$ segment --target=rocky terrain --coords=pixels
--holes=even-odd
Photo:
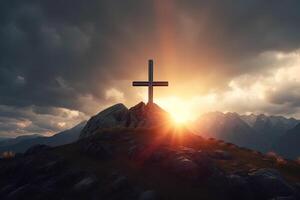
[[[103,123],[100,117],[104,115],[102,111],[90,120],[83,130],[81,139],[74,143],[57,147],[51,147],[44,145],[38,145],[29,149],[23,154],[19,154],[14,157],[0,160],[0,199],[129,199],[145,200],[168,199],[236,199],[262,200],[277,199],[300,199],[300,165],[296,162],[272,155],[268,155],[219,140],[212,138],[206,139],[194,134],[184,127],[174,127],[159,118],[151,119],[148,113],[161,112],[161,116],[165,116],[165,112],[157,107],[141,104],[133,109],[120,109],[126,111],[121,115],[111,112],[105,111],[105,116],[117,126],[109,126],[109,122]],[[89,129],[93,133],[88,133]],[[147,126],[138,126],[142,124]]]

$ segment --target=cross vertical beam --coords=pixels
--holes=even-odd
[[[148,74],[149,78],[148,80],[149,84],[148,91],[148,101],[149,103],[153,103],[153,60],[149,60],[148,63]]]
[[[154,102],[153,99],[153,87],[160,86],[168,86],[168,82],[166,81],[154,81],[153,74],[153,60],[149,60],[148,63],[148,81],[133,81],[132,84],[134,86],[144,86],[148,87],[148,103],[152,104]]]

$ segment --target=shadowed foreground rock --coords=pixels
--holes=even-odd
[[[167,185],[158,187],[151,182],[157,179],[159,184],[162,180],[165,184],[175,185],[184,183],[184,187],[199,188],[199,193],[194,189],[197,197],[201,197],[201,189],[205,188],[209,191],[214,191],[211,199],[247,199],[252,200],[260,199],[264,200],[271,199],[299,199],[299,187],[286,181],[277,170],[268,168],[230,173],[223,170],[219,162],[236,162],[236,157],[224,150],[217,149],[213,150],[168,144],[165,139],[158,143],[147,140],[139,141],[141,132],[136,135],[136,139],[132,143],[132,133],[121,134],[113,133],[107,138],[106,133],[98,137],[85,139],[74,144],[76,148],[71,152],[72,147],[66,147],[65,151],[70,151],[66,158],[56,153],[55,148],[50,148],[46,146],[35,146],[23,155],[10,159],[0,161],[0,199],[104,199],[164,199],[165,194],[164,189]],[[197,199],[190,196],[188,199]],[[156,173],[160,174],[156,179]]]

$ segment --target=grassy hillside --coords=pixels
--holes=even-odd
[[[83,169],[94,172],[104,184],[109,181],[111,175],[117,172],[123,174],[128,178],[129,182],[141,187],[157,191],[162,195],[163,199],[217,199],[222,197],[222,190],[214,191],[216,188],[209,186],[206,180],[194,182],[185,179],[173,173],[169,170],[161,167],[161,164],[149,163],[142,156],[138,160],[132,159],[128,156],[130,148],[137,144],[147,145],[151,152],[155,152],[160,146],[166,146],[175,151],[187,147],[207,152],[212,152],[216,150],[221,150],[227,152],[233,159],[218,159],[214,160],[217,168],[229,174],[239,172],[248,172],[252,170],[263,168],[274,168],[280,171],[289,182],[300,182],[300,166],[294,161],[284,160],[279,157],[261,154],[261,153],[244,148],[240,148],[232,144],[213,139],[205,140],[199,136],[195,136],[185,129],[178,129],[177,128],[162,131],[162,129],[120,129],[102,130],[90,140],[100,141],[111,146],[114,152],[113,158],[109,159],[98,159],[93,156],[88,156],[82,152],[82,141],[72,144],[66,145],[52,149],[56,154],[64,156],[68,162]],[[103,190],[102,184],[99,185],[99,191]]]

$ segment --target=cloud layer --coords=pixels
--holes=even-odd
[[[112,103],[121,102],[132,105],[141,99],[139,95],[143,90],[130,87],[130,81],[134,79],[140,80],[146,78],[145,70],[148,58],[154,58],[159,67],[155,72],[158,79],[168,79],[171,83],[169,89],[159,89],[156,93],[162,103],[173,96],[184,99],[192,99],[192,105],[214,109],[243,112],[262,112],[292,116],[299,116],[300,89],[299,78],[294,75],[299,72],[300,26],[300,1],[282,1],[276,0],[271,2],[254,0],[234,1],[184,1],[138,0],[116,1],[92,0],[88,1],[70,0],[65,1],[53,0],[38,1],[34,0],[23,1],[11,0],[0,1],[0,135],[13,135],[34,133],[49,134],[70,127]],[[220,99],[209,107],[205,105],[208,101],[213,102],[213,98]]]

